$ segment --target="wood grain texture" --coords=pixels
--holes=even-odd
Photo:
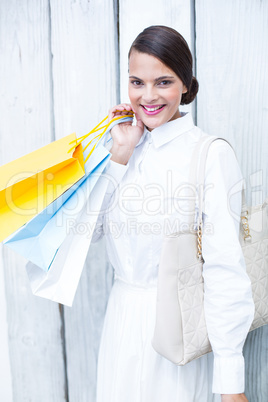
[[[246,370],[246,394],[250,402],[266,402],[268,399],[268,383],[267,379],[268,367],[268,324],[250,333],[247,338],[244,349],[245,362]]]
[[[0,343],[1,347],[0,352],[0,400],[7,402],[12,402],[13,398],[12,383],[12,376],[10,363],[9,350],[8,326],[7,321],[7,313],[6,296],[4,274],[3,257],[2,259],[3,248],[0,243]]]
[[[50,142],[53,137],[51,113],[49,31],[49,4],[47,0],[37,2],[33,0],[23,1],[0,2],[0,52],[1,56],[0,71],[0,160],[2,164],[16,158]],[[24,266],[26,261],[5,248],[3,254],[8,331],[10,364],[12,373],[13,402],[34,401],[51,401],[60,402],[65,400],[65,389],[61,331],[61,324],[58,305],[32,296]]]
[[[246,179],[248,188],[247,194],[249,203],[260,203],[262,198],[268,195],[268,138],[267,134],[268,118],[268,83],[267,79],[268,63],[268,3],[260,0],[252,2],[248,0],[217,2],[210,0],[197,0],[196,5],[196,42],[197,74],[200,84],[200,89],[197,99],[197,107],[198,111],[197,120],[199,126],[209,133],[227,138],[234,146],[243,174]]]
[[[1,2],[0,25],[0,48],[1,52],[0,75],[0,105],[1,111],[0,144],[1,153],[0,163],[3,164],[47,144],[52,138],[52,117],[50,113],[51,106],[50,77],[49,68],[50,62],[49,43],[49,23],[48,0],[44,0],[37,3],[33,1],[25,2],[14,0],[9,2]]]
[[[211,0],[196,0],[196,41],[197,75],[200,85],[200,89],[197,99],[197,124],[207,132],[214,135],[225,137],[233,144],[248,187],[247,195],[249,203],[256,204],[261,202],[268,193],[268,166],[267,162],[268,150],[268,138],[267,134],[268,120],[268,100],[267,96],[268,88],[267,74],[268,68],[268,3],[258,0],[253,2],[240,0],[235,2],[228,0],[224,2],[215,2]],[[250,402],[266,402],[268,398],[268,369],[267,360],[268,338],[268,326],[256,330],[249,334],[244,350],[246,358],[246,391]]]
[[[108,114],[108,110],[116,101],[117,78],[116,73],[117,69],[116,36],[116,31],[113,4],[113,0],[95,0],[91,2],[84,0],[59,2],[55,0],[51,0],[51,22],[53,66],[54,108],[56,137],[59,138],[75,131],[79,136],[86,134],[103,118]]]
[[[194,52],[194,30],[193,21],[194,19],[193,0],[172,0],[168,2],[168,7],[166,2],[162,0],[155,0],[154,2],[139,0],[135,1],[135,8],[131,0],[119,0],[119,13],[120,17],[119,21],[120,43],[120,82],[121,102],[129,102],[128,93],[128,54],[130,46],[138,34],[145,28],[152,25],[166,25],[175,29],[183,35],[187,42],[192,52]],[[181,107],[182,112],[190,110],[194,113],[194,105]]]
[[[110,107],[115,104],[118,90],[117,64],[116,23],[112,0],[96,0],[88,2],[87,0],[60,2],[51,0],[51,21],[53,64],[54,109],[55,119],[55,133],[57,138],[75,131],[78,136],[85,134],[107,115]],[[64,308],[66,357],[69,401],[90,402],[95,402],[97,358],[100,335],[108,296],[112,281],[112,273],[105,256],[105,244],[101,242],[91,247],[72,309]]]

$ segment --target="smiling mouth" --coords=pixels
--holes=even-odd
[[[147,111],[148,112],[153,112],[163,109],[165,105],[161,104],[163,105],[157,105],[153,107],[154,106],[148,107],[150,106],[141,105],[143,109]]]

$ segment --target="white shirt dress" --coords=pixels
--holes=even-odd
[[[194,125],[190,114],[185,114],[180,118],[169,122],[149,132],[146,128],[126,167],[111,161],[106,171],[110,183],[94,235],[93,242],[105,234],[108,256],[114,270],[115,280],[110,295],[102,333],[98,364],[97,402],[220,402],[220,393],[239,393],[244,391],[244,359],[242,355],[242,348],[254,314],[250,282],[245,270],[245,264],[238,237],[241,206],[241,193],[242,179],[240,170],[232,148],[225,141],[216,141],[211,145],[208,155],[206,168],[204,208],[203,256],[205,261],[203,271],[205,292],[204,299],[205,314],[209,338],[214,351],[184,366],[177,366],[155,352],[151,344],[154,329],[157,288],[157,278],[163,235],[180,230],[187,221],[189,214],[187,201],[183,195],[187,183],[193,150],[201,137],[207,135]]]

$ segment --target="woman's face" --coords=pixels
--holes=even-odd
[[[181,117],[180,113],[178,108],[180,104],[182,94],[188,91],[178,76],[158,59],[153,56],[135,51],[132,51],[129,60],[129,98],[134,112],[138,114],[144,124],[150,131],[155,128],[171,120]]]

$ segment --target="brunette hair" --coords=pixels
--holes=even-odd
[[[187,88],[187,92],[182,95],[181,104],[190,104],[195,98],[199,87],[198,82],[193,75],[192,68],[192,56],[187,43],[183,37],[174,29],[164,26],[150,26],[142,31],[137,37],[132,44],[129,51],[128,58],[133,50],[151,55],[155,57],[168,67],[173,70]]]

